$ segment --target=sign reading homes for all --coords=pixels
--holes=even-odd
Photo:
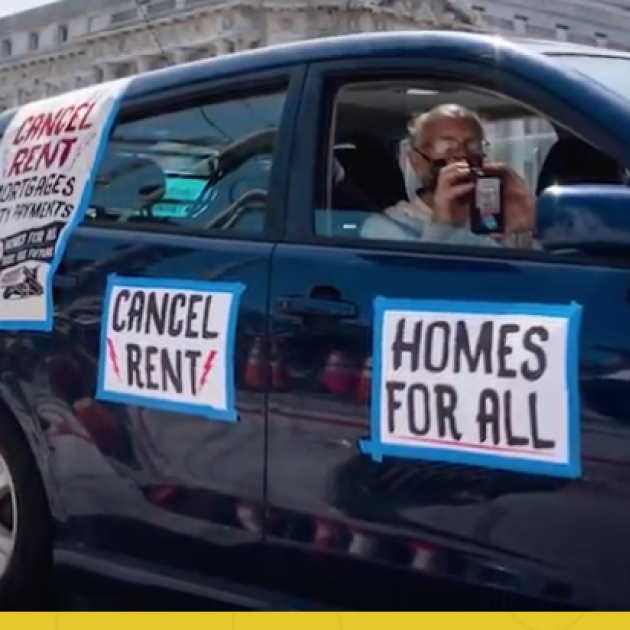
[[[26,105],[15,113],[0,142],[0,329],[25,330],[51,330],[53,325],[52,278],[63,255],[70,232],[81,220],[89,201],[97,168],[128,79],[76,91]]]
[[[578,335],[582,308],[578,305],[531,305],[377,299],[375,303],[374,366],[372,401],[371,437],[360,444],[362,450],[378,461],[387,456],[432,460],[567,477],[579,476],[581,467],[578,386]]]

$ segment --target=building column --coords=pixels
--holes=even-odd
[[[94,84],[98,82],[98,79],[96,75],[96,68],[91,68],[90,70],[77,72],[74,77],[74,88],[81,88],[89,86]]]
[[[140,56],[135,59],[135,70],[137,74],[142,74],[148,72],[152,69],[152,57],[148,56]]]
[[[172,60],[175,65],[179,65],[185,63],[189,61],[190,55],[189,51],[182,49],[176,49],[169,51]]]
[[[249,49],[254,49],[263,46],[262,38],[260,33],[250,33],[245,40],[244,47],[246,46]]]
[[[56,81],[50,80],[46,80],[42,81],[43,92],[43,96],[46,98],[52,97],[61,92],[64,91],[60,86],[60,81],[58,78]]]
[[[229,42],[224,39],[220,39],[214,43],[215,52],[216,56],[220,56],[231,52],[230,49]]]
[[[111,81],[116,79],[116,68],[115,64],[111,63],[102,63],[100,64],[96,64],[96,67],[100,69],[102,77],[103,82]]]

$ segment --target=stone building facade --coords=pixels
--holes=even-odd
[[[452,0],[230,0],[140,0],[133,2],[122,0],[63,0],[0,20],[0,108],[4,109],[36,99],[97,82],[210,56],[220,55],[261,46],[348,32],[445,27],[473,29],[479,24],[479,18],[472,10]]]

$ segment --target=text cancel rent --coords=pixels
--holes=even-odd
[[[104,309],[99,376],[98,398],[167,410],[206,415],[214,419],[235,420],[233,363],[235,323],[242,286],[235,284],[153,279],[147,280],[114,277],[110,279]]]
[[[101,154],[128,80],[114,82],[92,87],[26,105],[18,110],[11,120],[0,142],[0,329],[51,330],[53,326],[52,277],[63,254],[70,231],[79,223],[86,209]]]

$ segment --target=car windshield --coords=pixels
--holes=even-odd
[[[630,58],[598,55],[553,54],[552,57],[563,65],[569,66],[621,96],[630,102]]]

